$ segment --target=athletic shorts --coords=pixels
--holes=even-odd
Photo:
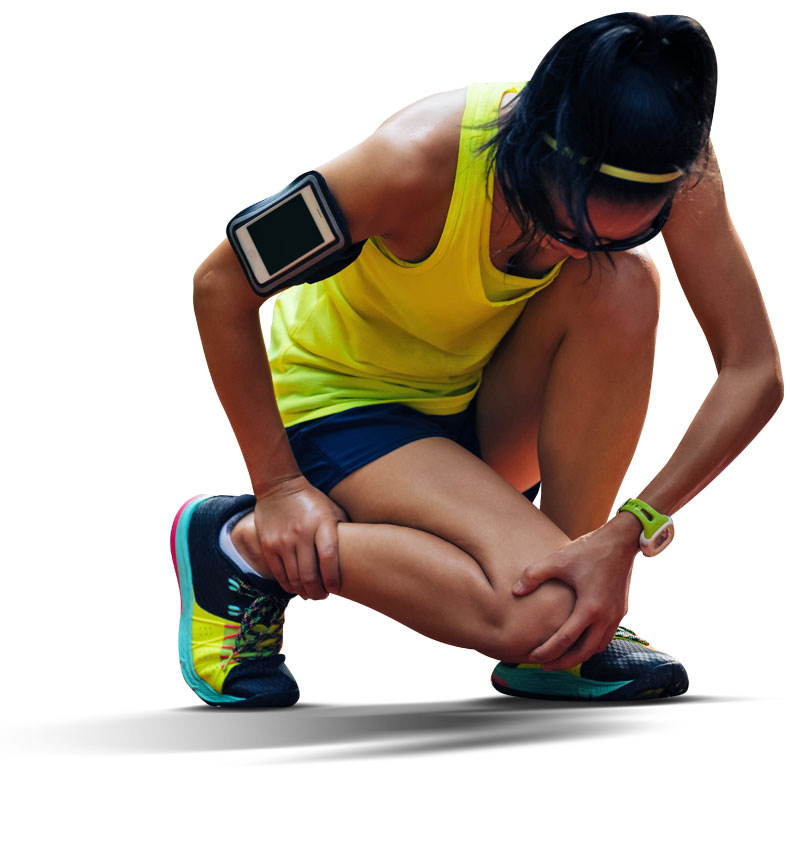
[[[354,471],[408,443],[428,437],[445,437],[457,443],[480,458],[480,448],[476,430],[476,410],[474,401],[461,413],[449,415],[427,415],[399,403],[390,403],[358,407],[294,425],[285,429],[301,472],[311,484],[326,494],[338,483]],[[540,483],[523,493],[530,500],[534,502]]]

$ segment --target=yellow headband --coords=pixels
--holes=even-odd
[[[598,170],[603,173],[612,177],[634,182],[649,183],[664,183],[676,180],[684,175],[683,171],[679,169],[669,173],[661,174],[647,173],[630,170],[603,163],[599,166]],[[557,143],[555,139],[545,133],[543,139],[553,150],[557,151]],[[567,146],[563,153],[571,158],[575,155]],[[587,163],[590,159],[586,156],[578,159],[581,164]]]

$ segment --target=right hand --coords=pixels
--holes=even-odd
[[[254,514],[255,525],[264,558],[273,575],[284,590],[299,595],[304,599],[325,599],[331,593],[337,593],[340,588],[337,523],[349,521],[346,512],[327,496],[309,483],[303,475],[280,482],[258,498]]]

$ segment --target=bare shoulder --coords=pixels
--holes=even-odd
[[[713,147],[710,145],[709,150],[701,158],[697,168],[702,172],[699,176],[692,175],[684,186],[680,190],[674,201],[671,215],[665,230],[665,237],[677,244],[687,238],[697,226],[712,225],[717,218],[721,220],[728,213],[727,209],[721,172]]]
[[[461,125],[466,99],[466,88],[428,96],[408,106],[389,117],[372,135],[350,150],[318,168],[326,179],[344,212],[354,239],[396,233],[424,208],[431,209],[452,193]]]
[[[712,144],[701,157],[696,169],[700,175],[692,174],[675,198],[670,216],[662,232],[681,284],[686,289],[703,285],[720,288],[722,270],[728,277],[737,266],[740,274],[746,257],[729,214],[721,172]],[[736,256],[740,259],[731,263]]]
[[[418,164],[427,168],[442,162],[447,158],[448,152],[457,151],[462,119],[466,103],[466,87],[436,94],[413,103],[390,117],[379,127],[373,137],[388,142]]]

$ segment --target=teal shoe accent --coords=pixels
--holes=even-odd
[[[544,671],[540,665],[507,663],[501,662],[494,669],[491,679],[493,687],[504,694],[528,698],[581,701],[604,700],[634,700],[669,697],[683,694],[688,688],[688,677],[681,663],[667,654],[653,648],[629,629],[620,626],[615,636],[604,651],[595,654],[583,663],[569,670],[559,671]]]
[[[202,501],[206,500],[210,496],[202,495],[189,500],[176,515],[171,536],[171,550],[180,588],[182,604],[179,627],[179,656],[182,673],[187,683],[200,698],[212,705],[223,705],[243,703],[243,698],[223,694],[215,690],[198,675],[194,667],[192,656],[192,621],[194,596],[188,540],[188,532],[193,513]]]
[[[294,705],[299,699],[298,685],[285,664],[282,649],[284,613],[291,596],[274,580],[240,572],[219,547],[220,530],[230,517],[251,510],[256,500],[252,495],[240,496],[198,496],[188,501],[177,513],[171,532],[171,551],[181,594],[181,613],[179,625],[179,656],[183,675],[187,683],[200,698],[209,704],[230,707],[282,707]],[[194,641],[195,635],[204,636],[206,641]]]
[[[605,682],[581,678],[572,672],[564,671],[545,671],[540,667],[522,666],[506,663],[498,663],[492,675],[492,682],[495,688],[503,693],[519,695],[519,692],[530,691],[530,696],[543,697],[550,699],[570,699],[591,700],[604,697],[630,684],[630,680],[611,682]]]

